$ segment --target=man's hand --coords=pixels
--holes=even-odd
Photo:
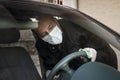
[[[87,57],[91,59],[92,63],[93,62],[96,60],[97,52],[95,49],[91,48],[85,48],[83,49],[79,49],[79,51],[84,51],[86,53]]]

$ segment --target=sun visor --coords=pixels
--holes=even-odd
[[[23,22],[19,22],[16,24],[17,28],[26,29],[34,29],[38,28],[38,22],[29,21],[25,21]]]
[[[24,21],[20,22],[16,21],[13,15],[4,7],[0,5],[0,29],[4,29],[8,28],[6,29],[11,28],[22,28],[20,29],[25,28],[34,29],[38,27],[38,23],[37,22],[29,21]]]
[[[8,28],[6,29],[11,28],[25,29],[36,29],[38,27],[38,23],[36,22],[28,21],[20,22],[22,21],[18,22],[16,22],[9,20],[11,19],[7,19],[3,18],[5,19],[0,19],[0,29],[4,29]]]

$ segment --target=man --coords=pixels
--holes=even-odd
[[[110,46],[104,41],[98,37],[94,35],[88,31],[87,31],[81,27],[77,25],[72,23],[65,20],[60,20],[58,21],[54,18],[50,16],[41,16],[39,19],[38,25],[38,29],[36,31],[39,38],[38,39],[36,43],[36,47],[39,53],[39,57],[40,56],[43,58],[45,67],[47,70],[51,70],[59,60],[60,60],[67,55],[73,52],[77,51],[82,50],[86,51],[86,54],[92,56],[88,56],[88,58],[91,58],[91,61],[96,61],[104,63],[109,65],[117,69],[117,60],[116,55]],[[81,58],[77,58],[73,60],[72,60],[70,64],[70,67],[74,68],[72,69],[77,69],[80,65],[84,63]],[[88,54],[87,53],[88,51],[90,53]]]

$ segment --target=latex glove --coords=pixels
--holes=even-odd
[[[79,51],[84,51],[86,53],[87,57],[91,59],[92,63],[93,62],[96,60],[97,52],[95,49],[91,48],[85,48],[83,49],[79,49]]]

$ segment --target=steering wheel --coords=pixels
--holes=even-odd
[[[65,57],[56,64],[55,66],[49,74],[47,78],[47,80],[52,80],[55,75],[59,70],[63,70],[64,71],[70,75],[71,75],[71,77],[74,72],[74,70],[69,67],[68,64],[71,60],[77,57],[80,57],[80,55],[85,56],[86,56],[85,52],[83,51],[77,51],[79,52],[74,52]]]

